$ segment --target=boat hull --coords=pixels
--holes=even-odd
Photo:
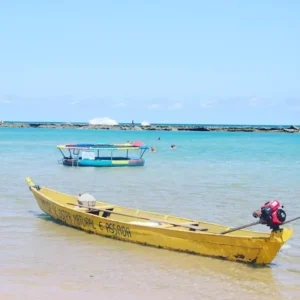
[[[71,201],[76,206],[76,197],[71,196],[54,191],[46,188],[38,189],[33,186],[30,186],[39,206],[46,214],[59,221],[67,225],[92,233],[129,242],[177,251],[224,259],[232,261],[264,265],[272,262],[281,247],[290,237],[293,231],[292,229],[285,229],[267,234],[261,234],[257,233],[255,237],[245,234],[245,236],[225,235],[209,233],[197,231],[192,231],[159,227],[143,226],[115,220],[88,213],[77,207],[77,209],[65,204]],[[226,227],[220,227],[220,229],[226,229]],[[106,203],[99,203],[102,205]]]
[[[134,159],[136,158],[130,159],[125,159],[127,158],[119,159],[112,159],[114,160],[108,159],[103,159],[99,158],[101,159],[90,160],[86,159],[63,159],[62,163],[66,166],[91,167],[122,167],[127,166],[131,167],[138,166],[144,166],[146,160],[142,159]]]

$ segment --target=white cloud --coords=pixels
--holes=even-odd
[[[252,97],[238,96],[234,96],[236,97],[224,98],[200,103],[200,107],[203,109],[211,109],[219,107],[232,106],[239,106],[255,108],[262,108],[271,107],[275,105],[276,105],[276,100],[267,98],[259,97]]]
[[[73,101],[69,102],[69,104],[74,105],[79,104],[77,103],[81,103],[78,101]]]
[[[296,111],[300,111],[300,104],[297,105],[296,103],[295,105],[291,105],[287,107],[289,110]]]
[[[176,103],[174,104],[169,106],[168,108],[170,109],[179,110],[177,109],[181,109],[185,106],[184,105],[180,103]]]
[[[148,109],[155,110],[163,109],[161,108],[163,107],[159,104],[152,104],[148,106]]]
[[[214,108],[218,106],[219,105],[219,101],[218,100],[216,101],[212,101],[204,103],[201,103],[200,106],[201,108],[206,109]]]
[[[251,107],[256,108],[269,107],[275,105],[277,101],[273,99],[262,98],[258,97],[252,97],[252,98],[248,100],[248,105]]]
[[[260,100],[261,99],[255,98],[251,98],[248,102],[249,106],[254,107],[260,106],[259,105],[260,103],[261,105]]]
[[[95,118],[89,121],[89,124],[92,125],[118,125],[118,123],[114,120],[110,118],[106,117],[102,118]]]
[[[0,97],[0,104],[10,104],[12,101],[6,98],[1,99]]]
[[[300,99],[295,98],[293,99],[288,99],[283,102],[285,107],[287,107],[288,110],[295,111],[300,111]]]
[[[118,102],[120,103],[117,103],[113,106],[120,108],[122,108],[127,106],[127,104],[123,102]]]
[[[258,97],[255,97],[251,98],[248,102],[249,106],[255,108],[263,106],[265,103],[266,102],[265,99],[257,98]]]
[[[209,108],[213,108],[214,107],[212,103],[202,103],[201,102],[200,107],[205,109]]]

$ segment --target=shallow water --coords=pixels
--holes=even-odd
[[[37,129],[0,129],[1,195],[0,299],[81,299],[86,296],[93,300],[105,297],[112,299],[232,299],[300,299],[300,222],[292,223],[295,233],[292,238],[283,248],[270,266],[261,268],[230,262],[147,247],[113,240],[93,235],[58,224],[41,212],[25,182],[25,177],[30,176],[35,183],[68,193],[90,192],[98,199],[120,205],[236,226],[254,221],[251,214],[266,201],[277,198],[284,204],[289,218],[300,215],[300,135],[273,133],[146,132]],[[145,153],[146,166],[134,168],[78,168],[64,167],[56,162],[62,157],[55,146],[62,143],[77,142],[96,142],[100,140],[110,142],[125,142],[129,140],[141,140],[156,147],[158,153]],[[258,226],[256,230],[268,231],[266,227]],[[170,150],[170,144],[176,144],[177,150]],[[157,141],[159,135],[162,141]]]

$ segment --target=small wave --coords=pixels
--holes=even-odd
[[[91,125],[118,125],[118,123],[114,120],[110,118],[106,117],[102,118],[95,118],[90,120],[89,123]]]
[[[150,126],[150,123],[146,121],[142,121],[144,122],[141,122],[141,126]]]

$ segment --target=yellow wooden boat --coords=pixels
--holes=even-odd
[[[225,226],[182,218],[154,213],[122,207],[99,201],[93,203],[93,207],[79,204],[78,197],[69,195],[47,188],[36,185],[32,182],[30,178],[26,178],[29,187],[37,201],[40,208],[47,214],[53,218],[73,227],[92,233],[108,237],[130,242],[172,250],[241,262],[264,265],[271,263],[284,243],[291,237],[293,230],[286,228],[268,233],[263,233],[245,230],[239,230],[225,235],[220,233],[230,228]]]

